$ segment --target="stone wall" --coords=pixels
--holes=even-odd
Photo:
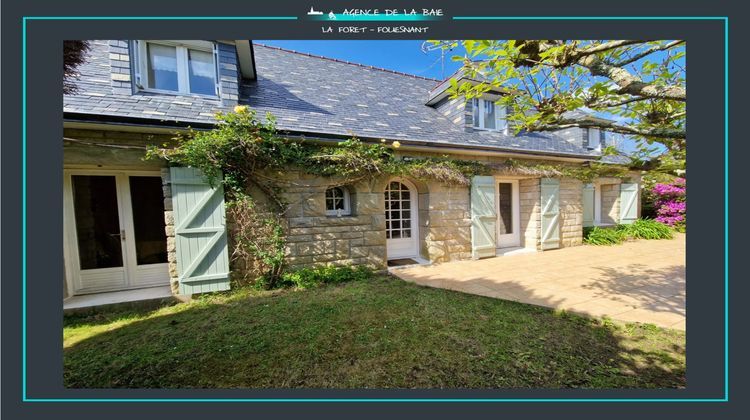
[[[291,205],[285,215],[288,264],[291,269],[320,264],[349,265],[367,265],[376,269],[386,268],[387,255],[383,191],[389,179],[385,178],[374,181],[365,181],[347,187],[351,198],[352,215],[327,216],[325,210],[325,191],[337,180],[312,176],[299,171],[282,171],[266,175],[281,180],[285,184],[283,199]],[[111,168],[154,169],[161,170],[165,211],[164,215],[170,277],[173,291],[177,291],[177,272],[173,215],[169,172],[162,161],[143,161],[143,145],[164,143],[171,136],[109,131],[96,131],[65,129],[65,136],[77,140],[64,142],[64,160],[66,165],[83,167],[103,164]],[[413,233],[418,236],[421,256],[433,262],[446,262],[471,258],[471,216],[469,187],[444,185],[438,182],[422,182],[410,180],[417,188],[419,224]],[[476,160],[499,165],[497,175],[519,179],[521,246],[540,250],[540,178],[525,177],[506,172],[503,165],[504,159],[474,156]],[[560,223],[562,248],[582,244],[582,182],[564,177],[560,182]],[[602,222],[615,223],[619,218],[619,185],[611,179],[603,179],[602,188]],[[129,150],[90,145],[85,142],[135,146]],[[409,156],[437,156],[436,154],[410,153]]]
[[[420,226],[423,234],[422,252],[423,256],[433,262],[444,262],[471,258],[471,240],[470,191],[468,187],[458,186],[449,186],[436,182],[429,182],[426,186],[426,191],[420,191]]]
[[[362,182],[348,187],[352,206],[352,214],[341,216],[327,216],[325,210],[325,192],[335,180],[311,176],[300,172],[293,171],[284,173],[284,180],[289,183],[283,196],[285,201],[290,203],[286,219],[288,223],[287,249],[288,261],[291,268],[320,264],[353,265],[364,264],[376,269],[385,268],[386,255],[385,218],[384,212],[383,187],[376,182]]]
[[[560,246],[563,247],[577,246],[582,244],[583,213],[582,196],[582,181],[572,178],[560,178],[560,195],[559,199],[560,219]]]
[[[540,203],[541,197],[541,189],[540,178],[528,178],[519,180],[519,195],[520,201],[519,205],[520,215],[520,225],[522,236],[522,246],[526,248],[540,250],[541,248],[540,234],[541,220],[541,207]]]
[[[165,232],[167,240],[167,259],[168,263],[171,289],[173,294],[179,294],[179,283],[177,267],[176,252],[176,244],[174,218],[172,198],[172,193],[170,179],[170,172],[169,168],[161,168],[162,185],[164,200],[164,212]]]
[[[619,223],[620,193],[620,185],[619,184],[601,184],[601,222],[607,224],[614,224]]]

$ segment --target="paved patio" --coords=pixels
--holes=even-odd
[[[598,317],[605,316],[619,321],[651,323],[659,326],[685,330],[685,234],[679,234],[672,240],[641,240],[614,246],[581,246],[544,252],[504,256],[474,261],[464,261],[424,266],[414,266],[392,270],[392,274],[417,284],[572,311]]]

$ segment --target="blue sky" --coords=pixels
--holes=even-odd
[[[457,54],[463,54],[463,49],[447,53],[445,59],[445,73],[441,75],[440,51],[422,52],[421,47],[424,41],[408,40],[370,41],[366,40],[351,41],[340,40],[282,40],[257,40],[253,43],[264,44],[339,59],[436,79],[443,79],[451,74],[460,67],[460,62],[452,61],[450,57]]]

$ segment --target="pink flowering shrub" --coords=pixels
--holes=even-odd
[[[661,223],[678,228],[684,226],[686,221],[686,190],[684,178],[676,178],[672,183],[658,183],[652,188],[651,192],[655,198],[654,206],[656,210],[656,216],[655,220]]]

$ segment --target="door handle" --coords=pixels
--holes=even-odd
[[[123,241],[126,239],[125,230],[121,230],[120,233],[110,233],[109,235],[113,237],[118,237]]]

